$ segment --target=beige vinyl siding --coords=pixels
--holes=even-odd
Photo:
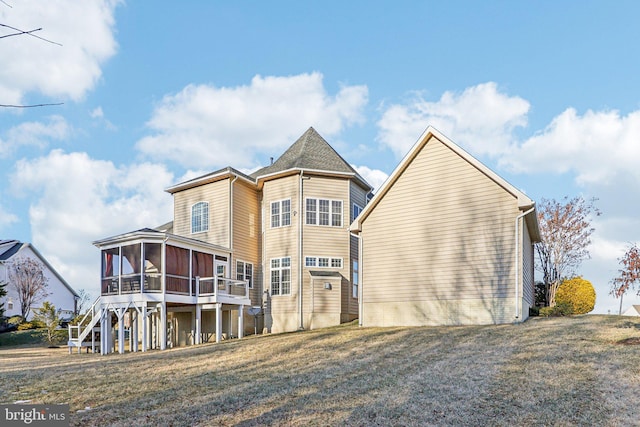
[[[260,305],[262,297],[262,278],[260,260],[261,243],[260,228],[261,221],[260,206],[257,190],[252,186],[248,185],[241,181],[237,181],[233,185],[233,195],[234,199],[233,204],[233,243],[232,247],[233,251],[232,269],[233,273],[232,277],[236,278],[236,261],[239,260],[253,264],[253,288],[250,292],[250,296],[252,305]]]
[[[494,311],[489,317],[494,322],[509,315],[509,305],[499,300],[514,296],[514,219],[519,214],[516,198],[434,137],[422,149],[361,225],[365,257],[360,266],[366,317],[374,305],[383,310],[386,303],[390,310],[401,310],[402,303],[410,302],[415,306],[434,300],[440,305],[454,304],[485,305],[485,310]],[[447,319],[441,323],[457,323],[455,319]],[[465,323],[462,314],[458,321]]]
[[[174,193],[174,232],[175,234],[200,240],[229,248],[229,179],[224,179],[215,182],[192,188]],[[209,202],[209,231],[191,234],[191,209],[194,204],[201,201]]]
[[[321,288],[321,292],[314,294],[324,296],[332,303],[323,308],[325,319],[337,319],[334,324],[339,324],[343,313],[348,311],[347,288],[343,283],[350,280],[350,235],[348,229],[351,220],[350,199],[351,180],[332,177],[312,176],[309,180],[304,180],[304,210],[303,221],[304,225],[303,262],[305,256],[321,256],[342,259],[342,268],[328,268],[304,267],[303,279],[304,291],[303,305],[306,313],[313,313],[314,325],[321,325],[315,304],[312,308],[312,291],[315,292],[319,284],[315,283],[313,291],[309,270],[315,270],[334,271],[340,273],[344,279],[336,283],[329,292]],[[342,227],[306,225],[306,202],[307,198],[337,200],[342,201]]]
[[[298,294],[298,235],[300,212],[299,201],[299,175],[294,175],[265,182],[263,188],[263,197],[264,257],[263,261],[264,281],[264,290],[271,292],[271,271],[270,267],[271,259],[276,258],[291,257],[291,295],[282,295],[272,296],[268,299],[267,310],[265,317],[265,328],[269,331],[275,333],[296,330],[299,325],[297,298]],[[277,228],[271,228],[270,211],[272,202],[286,199],[291,200],[291,225]],[[298,212],[295,216],[292,211]]]
[[[341,295],[344,281],[339,277],[310,277],[310,294],[309,299],[311,308],[307,310],[308,316],[307,327],[314,329],[323,327],[334,326],[341,323]],[[331,284],[330,289],[326,289],[325,283]]]

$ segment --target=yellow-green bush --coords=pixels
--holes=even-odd
[[[595,305],[596,295],[593,285],[587,280],[581,277],[574,277],[574,278],[563,281],[557,291],[555,299],[557,304],[565,303],[570,306],[572,314],[586,314],[593,310]]]

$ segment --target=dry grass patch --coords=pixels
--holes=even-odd
[[[352,325],[313,331],[260,337],[163,351],[118,355],[67,354],[66,349],[20,349],[0,350],[0,403],[29,400],[35,403],[70,403],[72,411],[71,425],[439,425],[628,425],[636,423],[635,399],[640,391],[640,355],[636,346],[614,344],[623,340],[640,339],[640,320],[610,316],[584,316],[567,318],[534,319],[520,325],[423,328],[360,328]],[[75,412],[89,406],[89,412]]]

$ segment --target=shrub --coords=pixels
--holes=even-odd
[[[8,323],[12,325],[20,325],[25,320],[19,315],[14,315],[7,320],[7,324]]]
[[[581,277],[575,277],[571,279],[563,281],[558,289],[556,296],[556,303],[558,304],[563,303],[569,305],[572,314],[586,314],[593,310],[595,305],[596,295],[593,285],[587,280]]]
[[[551,307],[544,307],[539,309],[539,315],[545,317],[557,317],[571,315],[572,313],[572,309],[570,305],[565,302],[558,302],[555,306]]]
[[[34,319],[28,322],[23,322],[19,324],[18,323],[17,329],[19,330],[23,330],[38,329],[45,328],[46,326],[43,322],[37,319]]]
[[[541,315],[540,314],[540,308],[535,306],[529,308],[529,316],[533,317]]]
[[[23,322],[17,326],[17,330],[21,331],[24,330],[36,329],[31,322]]]

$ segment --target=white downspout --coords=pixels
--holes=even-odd
[[[299,326],[299,330],[304,330],[303,304],[303,297],[302,268],[303,262],[302,257],[303,252],[302,248],[303,242],[303,188],[304,170],[301,169],[300,173],[299,204],[299,236],[298,259],[298,281],[299,285],[298,294]]]
[[[515,317],[517,320],[520,316],[519,307],[519,271],[518,267],[520,259],[519,258],[519,241],[520,243],[519,234],[519,220],[536,209],[533,207],[525,212],[517,216],[515,220],[515,272],[515,289],[514,287],[515,295]]]
[[[236,177],[230,182],[230,196],[229,219],[229,247],[231,251],[232,253],[233,251],[233,204],[234,199],[233,194],[233,185],[236,181],[238,178],[238,176],[234,176]],[[231,269],[232,267],[230,264],[229,268]]]

